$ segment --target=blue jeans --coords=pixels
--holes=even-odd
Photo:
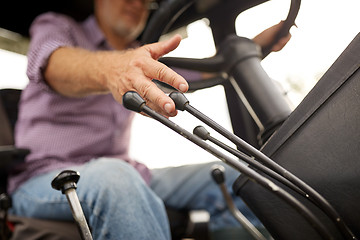
[[[154,169],[152,182],[149,188],[136,170],[125,162],[109,158],[101,158],[92,161],[82,166],[76,166],[70,169],[79,171],[81,176],[78,185],[77,191],[82,207],[91,229],[94,239],[171,239],[169,225],[164,204],[175,208],[196,209],[203,209],[208,211],[211,217],[210,222],[211,229],[240,226],[226,209],[220,190],[212,180],[210,174],[211,163],[184,166],[174,168]],[[54,176],[62,170],[57,170],[46,174],[32,178],[15,191],[13,195],[13,213],[17,215],[46,219],[73,220],[69,205],[65,196],[58,191],[52,189],[50,184]],[[240,209],[251,221],[257,225],[257,220],[248,210],[242,201],[238,197],[235,202]],[[227,166],[226,173],[227,184],[231,190],[231,185],[239,174]]]
[[[166,206],[178,209],[201,210],[206,210],[210,215],[209,229],[212,231],[229,228],[240,228],[241,226],[228,210],[220,189],[211,177],[211,170],[214,164],[221,165],[225,168],[225,183],[236,205],[243,214],[256,226],[262,226],[260,222],[240,198],[235,195],[232,190],[232,183],[239,177],[240,173],[229,166],[219,161],[220,162],[213,162],[157,169],[152,169],[153,177],[151,187],[154,191],[164,202]]]

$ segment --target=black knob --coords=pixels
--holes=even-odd
[[[10,197],[6,193],[2,193],[0,196],[0,210],[3,210],[7,211],[8,209],[12,207],[12,201]]]
[[[184,111],[185,110],[185,106],[190,103],[189,102],[187,98],[186,98],[184,94],[176,91],[170,93],[169,97],[174,101],[177,111],[178,110]]]
[[[55,177],[51,183],[52,188],[56,189],[57,190],[61,190],[63,194],[64,193],[69,189],[73,188],[76,189],[76,184],[78,181],[80,177],[80,173],[76,171],[70,170],[64,170]]]
[[[141,112],[142,110],[143,105],[146,103],[145,101],[137,92],[133,91],[127,91],[123,96],[123,106],[129,110],[131,110],[137,112]]]
[[[210,133],[202,126],[198,126],[194,128],[193,133],[194,134],[196,135],[203,140],[208,140],[208,139],[210,135]]]
[[[224,183],[225,179],[224,172],[225,172],[225,168],[223,166],[219,165],[214,165],[212,168],[211,174],[214,180],[217,184],[221,184]]]

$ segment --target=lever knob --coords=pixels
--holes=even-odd
[[[12,207],[12,201],[11,199],[7,194],[3,193],[1,194],[0,195],[0,210],[4,210],[6,211],[10,208]]]
[[[208,140],[208,139],[210,135],[210,133],[202,126],[198,126],[194,128],[193,133],[194,134],[198,136],[200,138],[204,140]]]
[[[187,104],[189,104],[189,100],[186,98],[184,94],[176,91],[173,91],[175,92],[170,93],[169,97],[174,101],[177,110],[179,110],[184,111]]]
[[[80,173],[76,171],[70,170],[64,170],[55,177],[51,183],[52,188],[56,189],[57,190],[61,190],[63,194],[69,189],[73,188],[76,189],[77,187],[76,183],[77,183],[80,177]]]
[[[140,112],[142,111],[142,107],[145,103],[145,101],[137,92],[133,91],[127,91],[123,96],[123,103],[124,107],[128,109],[136,112]]]
[[[224,176],[225,168],[223,166],[219,165],[214,165],[212,168],[211,174],[215,182],[220,185],[221,183],[222,185],[225,181],[225,174]]]

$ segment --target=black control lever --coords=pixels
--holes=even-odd
[[[281,175],[306,193],[305,197],[314,203],[332,220],[345,239],[357,239],[350,229],[330,203],[314,189],[299,178],[275,162],[263,153],[252,146],[214,121],[210,118],[192,106],[190,104],[184,94],[176,91],[174,91],[169,96],[175,103],[177,110],[185,111],[185,110],[206,124],[231,141],[247,154],[254,157],[257,160],[269,168]]]
[[[0,239],[4,239],[5,240],[10,239],[11,235],[10,230],[8,227],[8,208],[9,210],[12,206],[12,202],[10,196],[9,197],[6,193],[2,193],[1,195],[0,193],[0,210],[2,213],[1,224],[0,235]]]
[[[214,180],[218,185],[221,191],[229,210],[237,221],[249,232],[254,239],[259,240],[267,240],[252,223],[243,215],[235,205],[230,194],[229,193],[224,182],[225,182],[225,173],[224,175],[225,170],[223,166],[219,165],[214,165],[211,170],[211,174]]]
[[[194,128],[193,133],[205,141],[208,140],[213,143],[230,153],[237,157],[256,169],[264,173],[273,178],[297,192],[301,195],[307,198],[307,194],[305,193],[295,185],[285,178],[279,174],[267,167],[256,161],[247,155],[243,153],[238,150],[231,147],[218,140],[210,135],[210,133],[202,126],[198,126]]]
[[[125,108],[138,112],[143,112],[171,129],[187,139],[205,150],[248,177],[252,181],[260,185],[273,193],[285,201],[290,205],[302,216],[310,223],[323,239],[332,239],[325,227],[313,213],[299,201],[283,189],[276,185],[276,184],[242,163],[236,159],[231,158],[215,148],[209,145],[195,135],[182,128],[167,118],[156,112],[146,105],[146,103],[139,94],[133,91],[129,91],[123,95],[123,104]]]
[[[60,191],[66,195],[68,201],[72,211],[73,216],[79,228],[81,236],[83,240],[92,240],[92,236],[82,209],[80,202],[76,193],[77,183],[81,175],[77,172],[72,170],[64,170],[55,177],[51,183],[51,186],[55,189]]]

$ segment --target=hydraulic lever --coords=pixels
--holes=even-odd
[[[77,183],[80,177],[80,175],[78,172],[70,170],[64,170],[55,177],[52,182],[51,185],[54,189],[59,190],[64,194],[65,194],[67,198],[72,211],[73,216],[79,228],[81,236],[83,240],[92,240],[92,236],[82,209],[80,202],[76,193]]]
[[[289,193],[255,171],[242,163],[226,155],[204,142],[203,140],[187,131],[168,119],[147,106],[145,101],[137,92],[129,91],[123,95],[123,104],[125,108],[137,112],[143,112],[163,124],[192,142],[215,156],[224,162],[245,175],[251,180],[273,193],[285,201],[290,205],[309,222],[309,223],[319,234],[324,239],[333,239],[322,223],[319,220],[311,211]]]
[[[218,185],[221,191],[229,210],[237,221],[249,232],[254,239],[259,240],[266,240],[266,239],[256,228],[239,210],[235,205],[225,185],[225,176],[224,174],[225,170],[223,166],[219,165],[214,165],[212,168],[211,174],[214,180]]]
[[[189,102],[186,97],[182,93],[178,92],[173,92],[169,95],[175,103],[177,109],[183,111],[185,110],[206,124],[231,141],[244,151],[247,155],[255,157],[254,158],[258,161],[265,165],[267,167],[281,175],[299,188],[305,193],[304,197],[310,200],[316,204],[334,223],[337,227],[339,231],[344,237],[346,239],[357,239],[350,229],[330,203],[321,195],[314,189],[299,178],[275,162],[260,151],[256,149],[246,142],[221,126],[210,118],[189,104]]]
[[[11,198],[7,195],[8,194],[3,193],[1,194],[0,195],[0,210],[2,214],[0,226],[1,226],[0,233],[0,239],[5,239],[3,240],[10,239],[10,231],[7,224],[8,224],[8,209],[11,208],[12,204]]]

